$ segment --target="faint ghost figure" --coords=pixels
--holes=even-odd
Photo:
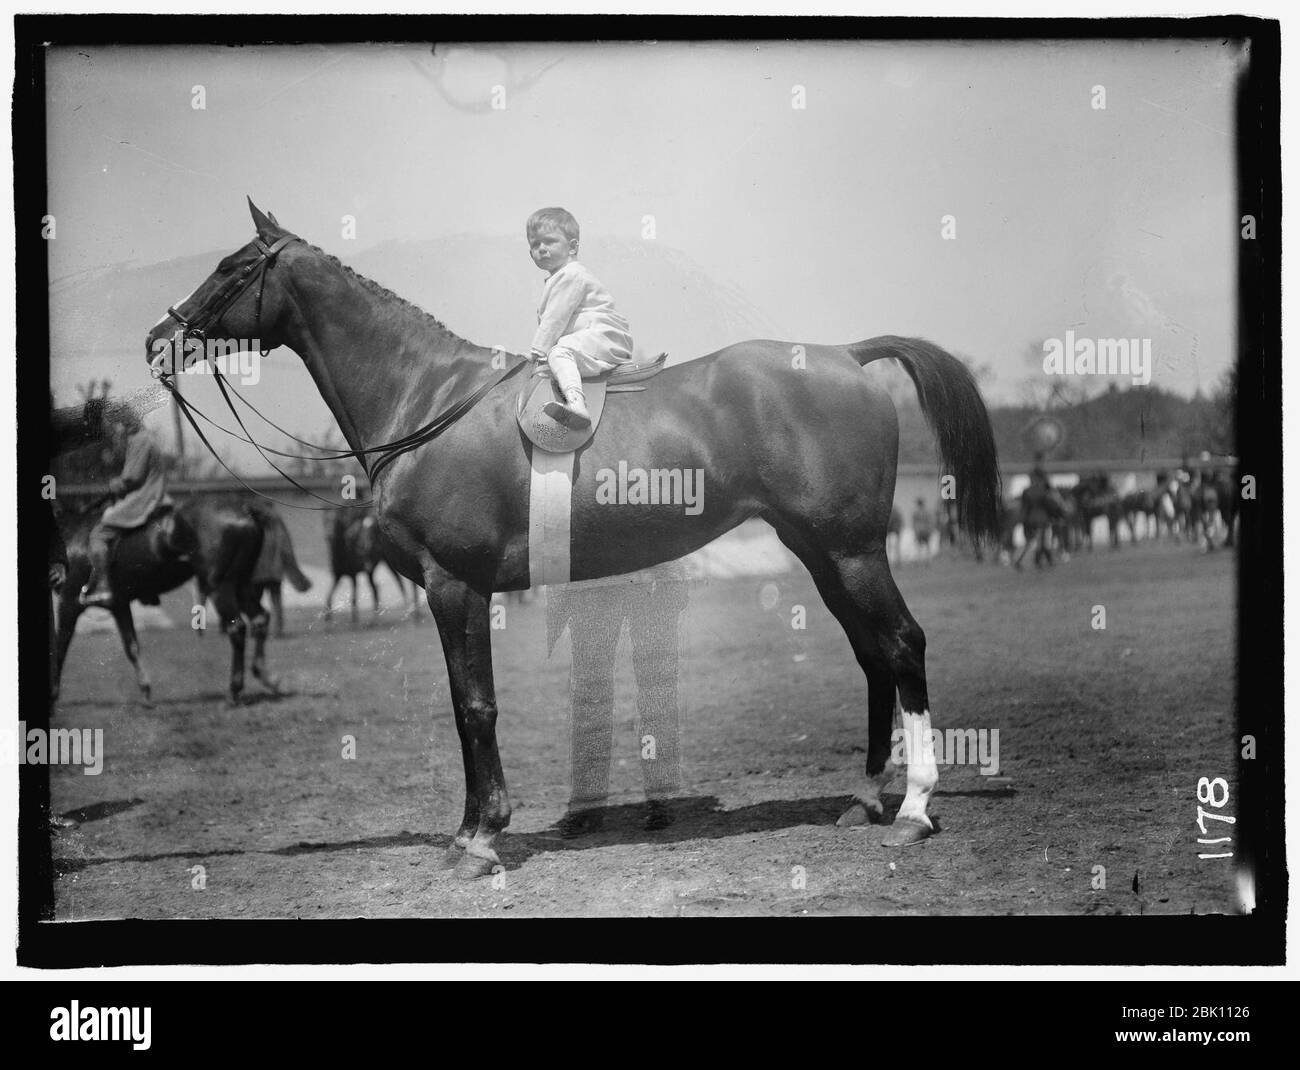
[[[933,516],[926,506],[924,498],[917,497],[916,502],[916,507],[912,515],[912,525],[916,549],[917,559],[923,561],[931,560],[931,539],[933,532]]]
[[[680,717],[678,692],[680,615],[689,601],[689,584],[685,567],[676,561],[641,572],[547,588],[548,650],[568,625],[573,650],[570,680],[570,735],[572,787],[568,811],[558,826],[565,837],[572,837],[600,829],[608,796],[613,742],[614,680],[617,648],[626,621],[637,688],[638,749],[647,804],[645,826],[649,829],[664,828],[673,821],[667,801],[680,791]]]
[[[903,515],[895,505],[892,509],[888,525],[886,540],[887,555],[890,563],[896,566],[901,564],[901,536],[904,524]]]

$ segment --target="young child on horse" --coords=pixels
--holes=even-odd
[[[618,313],[607,290],[586,267],[577,261],[579,232],[577,220],[563,208],[545,208],[533,213],[526,223],[526,235],[534,264],[548,273],[538,311],[539,325],[530,346],[532,359],[546,361],[565,400],[565,405],[548,404],[543,411],[566,426],[579,429],[591,424],[581,377],[596,377],[632,360],[632,343],[627,320]]]

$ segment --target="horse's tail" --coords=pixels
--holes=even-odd
[[[938,346],[923,339],[881,335],[846,347],[861,366],[887,357],[898,360],[914,383],[922,410],[936,436],[945,472],[954,476],[959,524],[975,542],[993,541],[999,537],[998,509],[1002,492],[996,447],[988,411],[972,374],[962,362]]]
[[[301,570],[298,564],[291,537],[283,518],[273,508],[263,507],[258,503],[257,515],[262,525],[264,542],[263,547],[263,557],[267,555],[268,549],[274,557],[272,567],[278,567],[296,590],[301,593],[310,589],[312,585],[311,581]]]
[[[291,539],[282,519],[276,516],[276,521],[282,530],[281,561],[287,577],[294,588],[299,592],[305,592],[311,588],[312,582],[301,570],[297,562],[295,553]]]

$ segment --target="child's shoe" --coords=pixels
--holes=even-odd
[[[543,409],[545,414],[564,426],[574,430],[581,430],[591,426],[591,418],[583,391],[579,388],[570,388],[564,392],[566,404],[562,405],[555,402],[547,403]]]

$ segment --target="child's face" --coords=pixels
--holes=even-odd
[[[557,228],[544,226],[529,233],[530,254],[534,262],[540,269],[553,273],[577,257],[577,239],[567,239]]]

